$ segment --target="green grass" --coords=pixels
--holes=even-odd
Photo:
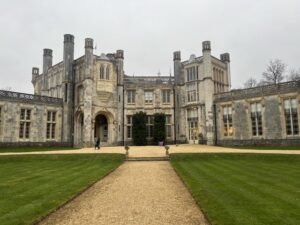
[[[74,150],[79,148],[63,147],[0,147],[0,153],[17,152],[26,152],[43,151],[48,151],[65,150]]]
[[[243,149],[247,149],[262,150],[300,150],[300,146],[231,146],[227,148]],[[226,147],[228,146],[223,146]]]
[[[190,191],[198,204],[213,225],[300,225],[300,156],[292,155],[250,154],[171,154],[171,163]]]
[[[0,156],[0,225],[9,225],[30,224],[48,213],[74,196],[79,192],[101,178],[120,165],[123,161],[125,155],[117,154],[83,154],[77,155],[71,155],[15,156]]]

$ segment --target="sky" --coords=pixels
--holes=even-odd
[[[202,55],[202,41],[211,40],[212,54],[217,57],[224,52],[229,52],[231,57],[231,75],[233,88],[241,88],[247,79],[253,77],[259,80],[268,63],[272,59],[280,59],[288,65],[288,70],[300,68],[300,0],[287,0],[283,1],[273,0],[174,0],[32,0],[12,0],[8,1],[0,0],[0,89],[11,87],[13,91],[33,93],[33,87],[31,83],[31,67],[39,67],[42,72],[42,62],[43,48],[53,49],[53,64],[62,61],[63,47],[63,34],[71,34],[75,35],[75,58],[79,57],[84,54],[84,39],[88,37],[93,38],[97,48],[94,53],[98,54],[114,52],[118,49],[123,49],[125,53],[124,69],[127,75],[155,75],[159,72],[163,75],[173,74],[173,52],[180,49],[182,60],[188,59],[191,54]]]

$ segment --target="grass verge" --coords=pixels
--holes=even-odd
[[[223,147],[238,149],[243,149],[247,150],[251,149],[256,150],[300,150],[300,146],[231,146],[229,147],[225,146]]]
[[[66,150],[75,150],[79,148],[63,147],[0,147],[0,153],[20,152],[27,152],[44,151],[49,151]]]
[[[171,154],[171,162],[176,171],[188,188],[198,204],[207,217],[211,224],[216,225],[272,225],[276,224],[285,225],[300,225],[300,156],[290,155],[248,154]]]
[[[46,155],[14,156],[0,156],[0,225],[9,225],[30,224],[49,213],[92,184],[119,166],[124,161],[124,155],[118,154],[95,154],[87,155],[82,154],[78,155]]]

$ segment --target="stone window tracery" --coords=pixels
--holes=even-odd
[[[130,115],[131,116],[127,116],[127,138],[132,138],[132,116]]]
[[[55,135],[56,119],[56,112],[54,111],[48,111],[47,114],[47,126],[46,135],[46,139],[51,140],[51,139],[55,139]]]
[[[129,104],[135,103],[135,90],[128,90],[127,93],[127,103],[131,103]]]
[[[233,136],[233,128],[232,111],[232,107],[230,106],[224,106],[223,109],[223,119],[224,135],[225,137],[232,136]]]
[[[252,135],[255,136],[261,136],[263,135],[262,118],[262,108],[260,103],[252,103],[251,106],[251,117],[252,131]]]
[[[296,98],[291,98],[293,99],[288,99],[284,100],[284,109],[286,128],[286,134],[289,135],[298,135],[299,133],[298,117],[297,106],[297,102]]]
[[[150,104],[153,103],[153,91],[145,91],[145,102],[146,104]]]
[[[147,130],[147,138],[153,138],[153,133],[154,121],[154,117],[152,115],[148,115],[150,116],[147,116],[147,124],[146,122]]]
[[[109,80],[110,74],[110,69],[108,65],[106,68],[106,80]]]
[[[104,65],[101,65],[100,70],[100,79],[105,79],[105,73],[104,75],[105,71]]]
[[[169,138],[171,137],[171,115],[166,115],[165,118],[166,123],[165,121],[165,128],[166,126],[165,130],[166,128],[166,137]]]
[[[20,120],[19,138],[22,139],[28,139],[30,137],[30,133],[31,117],[31,110],[29,109],[21,109]]]
[[[163,99],[162,97],[163,103],[170,103],[170,90],[163,90],[162,93],[163,97],[162,95]]]

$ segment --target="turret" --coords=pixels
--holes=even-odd
[[[31,81],[33,85],[34,89],[34,93],[37,94],[41,94],[37,87],[37,81],[39,74],[39,68],[35,67],[33,67],[32,70],[32,79]]]
[[[63,141],[66,142],[73,143],[74,125],[73,127],[74,122],[73,117],[73,110],[74,104],[73,100],[74,90],[73,91],[74,83],[73,69],[74,53],[74,36],[70,34],[65,34],[64,37],[63,61],[63,87],[64,99],[64,103],[63,134],[64,132]]]
[[[43,49],[43,90],[48,90],[48,70],[52,65],[52,52],[54,52],[50,49]]]
[[[64,37],[64,47],[63,54],[64,72],[64,81],[67,82],[71,82],[73,78],[72,75],[73,69],[74,51],[74,36],[70,34],[65,34]]]
[[[181,83],[182,82],[181,77],[181,53],[180,51],[176,51],[173,53],[174,69],[175,85],[177,85]]]
[[[204,78],[207,77],[212,77],[212,72],[211,55],[211,45],[210,41],[206,41],[202,42],[202,49],[203,57],[204,73]]]
[[[86,38],[85,41],[85,54],[84,58],[85,72],[85,79],[92,79],[92,75],[93,57],[93,39],[89,38]]]
[[[227,79],[229,91],[231,87],[231,78],[230,63],[230,54],[228,53],[224,53],[220,55],[221,62],[222,60],[227,66],[227,77],[228,75]]]
[[[118,82],[118,84],[123,85],[124,69],[124,64],[123,66],[124,60],[124,51],[122,50],[117,50],[116,53],[117,70]]]
[[[35,67],[33,67],[32,70],[32,81],[33,85],[35,84],[37,77],[38,79],[39,73],[39,68]]]

